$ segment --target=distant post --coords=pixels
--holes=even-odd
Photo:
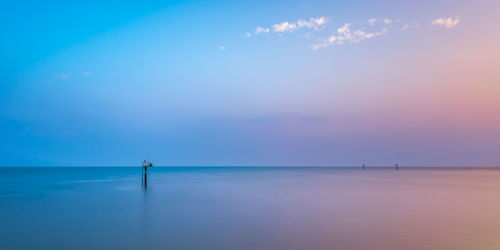
[[[363,164],[362,167],[363,171],[366,167],[365,164]]]
[[[398,170],[399,168],[399,166],[396,162],[395,167],[395,169]]]
[[[142,184],[143,182],[144,186],[147,186],[147,171],[149,167],[153,167],[153,164],[148,160],[144,160],[142,164]]]

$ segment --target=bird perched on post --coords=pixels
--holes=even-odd
[[[153,167],[153,164],[149,161],[149,157],[143,161],[142,166],[142,180],[145,185],[147,185],[147,170],[149,167]]]

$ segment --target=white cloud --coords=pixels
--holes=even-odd
[[[218,46],[219,50],[225,50],[225,46],[219,46],[219,48]]]
[[[446,27],[448,29],[455,27],[459,22],[460,21],[458,17],[454,18],[453,17],[450,17],[446,18],[439,18],[433,21],[432,22],[433,25],[438,25]]]
[[[311,28],[314,24],[311,22],[306,21],[301,19],[302,20],[298,20],[297,22],[297,25],[300,27],[306,27]]]
[[[302,37],[309,38],[314,38],[318,43],[311,46],[312,50],[328,47],[334,44],[339,45],[346,43],[357,43],[361,41],[373,38],[387,33],[389,29],[393,28],[394,24],[401,24],[397,26],[403,30],[409,29],[409,24],[402,25],[400,19],[382,18],[372,18],[363,22],[347,23],[335,29],[327,27],[330,20],[330,18],[324,17],[315,17],[317,18],[301,19],[294,22],[289,22],[287,21],[275,24],[268,28],[260,27],[256,27],[255,34],[274,32],[272,33],[296,32],[301,29],[305,29],[317,31],[329,31],[334,33],[324,37],[317,37],[316,34],[321,34],[320,32],[316,33],[308,32]]]
[[[263,33],[269,33],[270,29],[269,28],[257,27],[255,31],[256,34]]]
[[[344,40],[350,40],[352,39],[352,35],[349,27],[353,24],[350,23],[347,23],[337,29],[338,37],[337,35],[338,44],[343,44],[344,42]]]
[[[285,22],[283,22],[279,24],[274,24],[273,27],[273,31],[276,32],[284,32],[288,31],[289,32],[293,32],[297,27],[297,25],[293,23]]]
[[[93,76],[93,74],[88,72],[81,72],[82,77],[83,76],[88,76],[86,77]]]
[[[245,37],[250,38],[251,37],[251,33],[250,32],[246,32],[245,35]]]
[[[255,34],[265,33],[269,33],[271,30],[278,33],[287,32],[293,32],[299,29],[304,28],[318,30],[326,25],[328,18],[324,17],[319,17],[315,18],[305,19],[300,19],[295,22],[289,22],[287,21],[272,25],[271,29],[262,27],[256,27]]]
[[[353,34],[352,39],[349,40],[349,42],[354,43],[356,43],[366,39],[375,38],[373,37],[379,36],[389,31],[385,28],[378,32],[366,32],[362,30],[358,30],[354,31],[354,36]]]
[[[360,29],[351,30],[352,25],[351,23],[347,23],[337,29],[337,36],[332,35],[327,38],[322,40],[323,41],[310,47],[314,50],[317,50],[323,48],[336,44],[340,45],[346,43],[346,42],[351,43],[357,43],[363,40],[370,39],[388,32],[388,28],[384,28],[377,32],[368,32],[364,30]]]
[[[327,20],[325,17],[322,17],[314,19],[314,21],[317,25],[321,26],[319,25],[323,25],[326,24]]]
[[[341,28],[340,26],[337,30],[337,33],[342,34],[348,34],[350,33],[350,29],[348,28],[352,25],[351,23],[348,23],[344,24]]]
[[[368,24],[372,25],[370,26],[374,26],[378,23],[382,23],[386,25],[388,25],[394,22],[395,21],[389,18],[382,18],[380,19],[372,18],[368,20]],[[396,23],[397,22],[400,20],[396,19]]]
[[[325,17],[321,17],[317,18],[310,18],[309,21],[308,21],[301,19],[297,21],[297,26],[300,27],[312,28],[317,29],[322,26],[326,24],[327,20]]]
[[[353,42],[358,42],[365,39],[373,38],[376,35],[373,33],[368,33],[364,31],[360,30],[356,30],[355,32],[354,30],[354,34],[356,38]]]
[[[330,36],[321,43],[312,46],[310,47],[314,50],[317,50],[321,48],[327,47],[334,44],[334,43],[337,39],[337,37],[335,36]]]
[[[62,80],[66,80],[68,77],[68,75],[64,74],[62,74],[57,77]]]

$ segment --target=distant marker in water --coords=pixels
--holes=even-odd
[[[395,167],[395,169],[398,170],[399,168],[399,166],[396,162]]]
[[[149,167],[153,167],[153,165],[149,160],[149,155],[146,160],[143,161],[142,168],[142,179],[141,179],[144,186],[147,187],[147,171]]]
[[[366,168],[365,164],[362,164],[362,169],[364,170]]]

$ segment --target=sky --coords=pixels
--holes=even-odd
[[[0,2],[0,166],[138,166],[148,154],[154,164],[164,166],[358,166],[387,166],[395,164],[413,166],[500,166],[500,13],[500,2],[491,0],[377,1],[117,1],[21,1]]]

